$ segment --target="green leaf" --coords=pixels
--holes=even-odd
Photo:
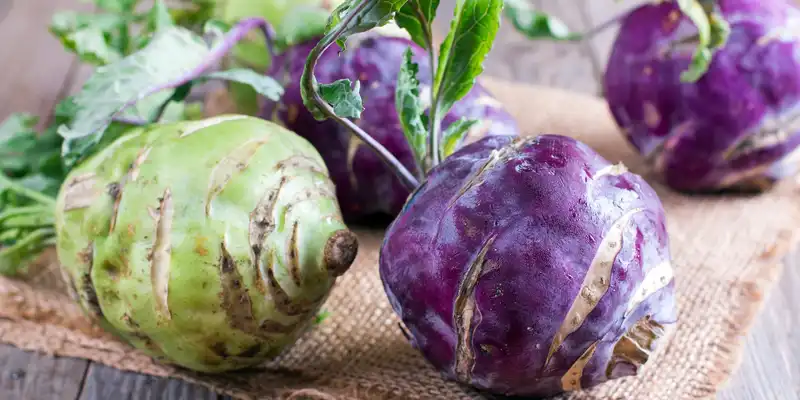
[[[504,9],[504,14],[511,22],[513,27],[519,32],[531,39],[551,39],[559,41],[572,41],[581,39],[582,35],[572,32],[564,22],[557,18],[536,10],[527,0],[505,0]]]
[[[135,9],[138,3],[138,0],[94,0],[97,7],[106,11],[118,13],[132,13]]]
[[[184,120],[199,120],[203,119],[205,115],[203,109],[203,102],[192,102],[190,103],[185,103],[183,115],[184,115]]]
[[[94,65],[102,65],[119,60],[125,49],[116,45],[113,41],[121,26],[126,26],[130,17],[110,14],[81,14],[71,11],[57,13],[53,16],[49,30],[62,44],[66,50],[76,54],[81,61]]]
[[[266,75],[257,73],[253,70],[241,68],[243,69],[232,69],[210,73],[202,76],[200,79],[218,79],[235,82],[248,85],[261,95],[273,101],[279,101],[285,89],[272,77]]]
[[[169,11],[174,22],[178,26],[197,31],[201,29],[204,23],[208,20],[214,17],[216,6],[227,4],[228,0],[220,2],[219,0],[195,0],[193,1],[185,1],[178,3],[175,7],[171,7]],[[168,3],[175,3],[171,1]]]
[[[218,31],[223,26],[210,21],[206,26],[208,32],[214,32],[217,37],[210,47],[203,38],[182,27],[171,26],[155,33],[152,40],[145,48],[130,55],[115,63],[98,68],[74,98],[76,109],[74,118],[68,123],[59,126],[58,132],[64,139],[63,156],[66,165],[69,169],[91,152],[93,147],[101,143],[105,132],[114,117],[120,114],[153,123],[159,120],[170,102],[181,102],[187,97],[194,81],[216,78],[231,80],[252,85],[266,96],[278,99],[275,82],[252,71],[228,71],[203,75],[218,63],[247,32],[257,27],[263,28],[267,25],[262,19],[248,19],[234,25],[228,33]]]
[[[145,48],[113,64],[98,68],[74,99],[77,106],[75,117],[70,125],[62,125],[57,132],[65,138],[64,155],[68,165],[74,163],[98,141],[114,115],[123,110],[128,103],[144,97],[154,88],[166,85],[202,64],[210,51],[202,39],[184,28],[172,27],[159,32]]]
[[[362,100],[360,96],[360,81],[356,81],[355,85],[352,85],[351,81],[347,79],[342,79],[329,84],[319,84],[320,96],[327,102],[333,106],[334,113],[339,117],[348,118],[359,118],[363,109]]]
[[[406,139],[413,151],[419,168],[426,158],[427,151],[426,146],[428,132],[422,120],[424,109],[420,96],[419,81],[417,77],[419,66],[412,61],[412,52],[410,47],[405,51],[403,63],[398,74],[397,83],[395,94],[395,101],[396,109]]]
[[[321,32],[324,32],[326,27],[328,18],[330,14],[327,10],[317,7],[298,5],[293,8],[290,13],[287,13],[276,27],[276,49],[279,51],[319,36]],[[262,40],[257,43],[260,48],[262,53],[267,51]]]
[[[445,40],[441,45],[436,74],[433,87],[436,103],[431,106],[436,108],[434,124],[438,124],[449,111],[453,104],[465,96],[472,88],[476,79],[483,71],[483,62],[491,49],[499,26],[503,5],[503,0],[459,0],[456,7],[450,30]]]
[[[314,320],[314,324],[317,325],[321,324],[325,320],[331,315],[330,311],[326,310],[321,310],[316,316]]]
[[[111,14],[84,14],[73,11],[62,11],[54,14],[51,21],[50,30],[58,36],[66,34],[82,28],[92,27],[105,32],[109,32],[123,24],[128,23],[131,17],[127,16]]]
[[[724,47],[731,32],[730,24],[719,16],[718,14],[713,13],[709,15],[709,19],[711,30],[711,34],[709,46],[712,49],[719,49]]]
[[[343,50],[345,46],[344,42],[348,36],[368,31],[376,27],[384,26],[394,19],[395,15],[408,0],[350,0],[344,2],[332,12],[327,25],[326,35],[338,30],[342,33],[336,41]],[[355,18],[350,19],[345,23],[346,16],[351,13],[355,13]]]
[[[713,11],[713,3],[701,0],[677,0],[678,5],[681,10],[692,22],[696,27],[698,32],[697,37],[698,44],[688,69],[683,72],[680,79],[685,82],[695,82],[701,78],[708,69],[713,58],[715,51],[724,46],[730,33],[730,26],[725,20]]]
[[[248,115],[255,116],[260,113],[260,98],[256,92],[248,85],[232,82],[228,88],[228,92],[235,106],[236,112]]]
[[[476,120],[469,120],[465,118],[461,118],[450,125],[443,133],[442,149],[441,158],[443,159],[451,155],[459,146],[470,129],[480,121]]]
[[[48,239],[53,238],[55,234],[53,229],[48,227],[31,231],[25,230],[18,232],[14,241],[13,245],[0,248],[0,274],[10,276],[17,275],[27,270],[29,265],[43,248]],[[11,232],[4,229],[4,233]]]
[[[4,143],[17,135],[30,133],[35,134],[35,127],[39,120],[39,118],[33,115],[25,113],[16,113],[10,115],[0,126],[0,146],[5,147]]]
[[[398,26],[404,29],[409,33],[412,40],[423,48],[428,49],[432,47],[432,32],[431,25],[435,18],[437,9],[439,5],[439,0],[409,0],[406,4],[402,6],[395,19]]]
[[[148,28],[150,32],[158,32],[173,26],[175,25],[174,21],[166,5],[163,0],[156,0],[148,15]]]
[[[91,27],[87,27],[75,31],[65,36],[63,43],[77,54],[81,61],[95,65],[103,65],[115,62],[122,58],[122,54],[107,42],[103,31]]]
[[[316,62],[321,51],[335,40],[341,49],[344,49],[346,38],[351,35],[364,32],[377,27],[383,26],[390,22],[407,0],[347,0],[338,6],[331,14],[328,20],[325,34],[308,58],[301,79],[301,95],[304,105],[317,120],[325,120],[326,114],[316,102],[314,92],[319,90],[322,98],[333,108],[336,116],[353,115],[357,118],[363,109],[359,93],[359,82],[352,90],[350,80],[341,80],[328,85],[321,85],[317,82],[312,69]],[[332,101],[344,101],[345,104],[332,103]],[[326,94],[322,94],[323,89]]]
[[[0,173],[6,173],[12,176],[18,176],[27,173],[31,168],[31,161],[30,153],[36,146],[36,135],[35,126],[38,122],[38,117],[24,113],[17,113],[9,116],[0,126]]]

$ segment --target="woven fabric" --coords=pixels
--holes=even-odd
[[[332,315],[308,333],[281,357],[257,369],[215,376],[204,376],[158,364],[90,323],[64,291],[52,251],[45,254],[40,265],[24,280],[0,279],[0,341],[24,348],[58,355],[83,358],[126,370],[193,381],[237,398],[354,399],[471,399],[484,398],[467,388],[442,379],[408,343],[399,327],[381,286],[377,270],[377,256],[382,234],[380,230],[353,227],[360,237],[360,251],[355,265],[339,280],[325,307]],[[800,205],[795,182],[789,180],[768,193],[757,196],[682,196],[649,179],[660,195],[666,210],[676,278],[679,320],[669,340],[639,376],[612,381],[597,387],[561,396],[566,399],[644,399],[653,400],[698,399],[712,397],[738,364],[745,334],[769,290],[779,276],[783,258],[792,247],[800,221]],[[622,161],[633,171],[649,177],[641,160],[621,136],[601,99],[553,89],[485,79],[483,83],[508,107],[528,135],[551,133],[571,135],[585,142],[613,162]]]

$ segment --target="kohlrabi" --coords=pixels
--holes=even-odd
[[[63,158],[57,161],[61,169],[50,178],[60,187],[57,194],[35,190],[32,184],[14,177],[47,170],[38,162],[5,163],[0,186],[4,206],[0,215],[0,235],[5,239],[0,254],[0,268],[10,274],[44,247],[55,243],[64,278],[75,300],[101,326],[160,361],[203,372],[229,371],[257,365],[284,351],[310,326],[338,277],[349,269],[358,251],[357,237],[345,226],[324,161],[308,141],[275,123],[243,115],[226,115],[168,122],[161,119],[169,104],[182,102],[194,83],[218,79],[248,84],[260,94],[276,101],[283,90],[273,79],[251,70],[212,70],[246,33],[257,28],[270,38],[270,28],[262,18],[244,19],[227,32],[210,23],[205,38],[171,24],[158,29],[143,48],[97,69],[78,93],[68,101],[68,111],[55,130],[63,139]],[[31,147],[25,144],[32,130],[30,118],[17,116],[5,125],[21,152]],[[155,94],[165,94],[160,104],[151,102]],[[52,144],[44,146],[52,156]],[[142,100],[149,106],[138,110]]]
[[[670,187],[685,192],[760,191],[770,188],[776,182],[797,172],[800,138],[798,119],[800,107],[800,44],[797,34],[800,12],[789,0],[720,0],[706,4],[710,11],[711,19],[726,26],[726,42],[709,58],[708,68],[700,74],[686,76],[683,71],[693,64],[696,43],[707,35],[692,22],[693,14],[679,10],[680,3],[668,2],[642,5],[626,15],[613,46],[604,77],[604,91],[611,111],[627,138],[648,161],[657,175]]]
[[[393,19],[410,32],[412,39],[432,52],[430,32],[438,1],[353,0],[334,11],[327,35],[311,51],[302,79],[302,94],[308,108],[320,119],[331,118],[350,130],[388,165],[412,194],[388,230],[380,250],[379,272],[390,303],[402,321],[410,340],[432,365],[449,378],[494,393],[514,395],[551,395],[593,386],[608,380],[636,374],[663,342],[676,319],[673,276],[664,210],[653,188],[622,165],[610,163],[586,145],[568,137],[557,135],[521,137],[500,135],[482,138],[455,151],[453,146],[467,131],[454,124],[442,131],[443,118],[454,104],[470,92],[499,27],[503,3],[499,0],[461,0],[457,4],[449,32],[435,58],[429,114],[415,78],[417,67],[409,56],[401,66],[396,92],[399,117],[422,174],[416,175],[351,119],[363,116],[359,88],[346,79],[322,84],[314,78],[318,59],[329,46],[353,34],[370,30]]]
[[[317,43],[317,38],[292,47],[277,55],[269,73],[287,89],[279,102],[267,102],[261,113],[262,117],[278,121],[291,130],[309,140],[323,156],[337,189],[337,197],[347,220],[363,219],[377,214],[398,215],[410,192],[367,146],[363,145],[350,131],[334,121],[317,121],[303,105],[300,87],[300,80],[308,55]],[[352,39],[341,54],[331,47],[321,56],[316,76],[320,81],[328,83],[350,78],[358,81],[361,96],[368,105],[355,123],[386,148],[408,168],[416,174],[420,174],[414,152],[405,138],[403,124],[396,110],[406,105],[409,98],[396,98],[397,88],[417,87],[409,79],[419,80],[420,106],[424,108],[430,103],[431,81],[431,58],[425,48],[405,37],[378,32],[374,30]],[[487,90],[477,84],[444,116],[442,123],[445,130],[454,124],[467,132],[464,140],[459,139],[449,145],[456,147],[488,135],[519,135],[515,120]],[[399,76],[402,66],[412,61],[419,70],[416,76]]]

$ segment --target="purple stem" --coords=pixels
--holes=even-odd
[[[314,102],[323,112],[327,117],[332,119],[344,126],[376,153],[381,160],[398,178],[405,187],[412,191],[419,185],[419,181],[393,154],[361,128],[350,120],[336,115],[332,107],[322,98],[317,90],[317,82],[314,75],[314,71],[318,60],[322,53],[330,47],[342,34],[348,25],[366,6],[370,0],[362,0],[355,8],[351,9],[340,23],[337,29],[323,37],[311,51],[301,81],[301,85],[307,88],[312,88],[311,92]]]

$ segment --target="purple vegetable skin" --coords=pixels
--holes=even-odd
[[[364,145],[346,129],[333,120],[317,122],[303,105],[300,92],[300,78],[309,53],[319,40],[311,40],[289,49],[278,57],[268,73],[280,81],[286,90],[280,104],[269,103],[263,108],[262,117],[282,122],[285,126],[311,142],[322,154],[337,189],[337,196],[344,215],[350,220],[376,214],[397,215],[410,193],[394,174],[371,149]],[[320,83],[329,83],[343,78],[358,79],[365,108],[361,119],[355,122],[392,153],[412,172],[417,171],[412,151],[405,138],[395,107],[395,91],[397,78],[406,48],[412,47],[414,61],[419,64],[419,80],[423,86],[430,87],[430,61],[426,51],[408,39],[371,33],[365,33],[362,39],[352,44],[340,55],[338,47],[334,46],[326,50],[320,58],[314,74]],[[471,92],[455,105],[443,121],[442,130],[462,117],[481,120],[468,135],[465,142],[471,142],[486,135],[519,135],[516,121],[487,90],[476,83]],[[423,88],[423,102],[430,99]]]
[[[413,194],[387,232],[380,254],[380,273],[388,298],[410,333],[414,346],[438,369],[452,379],[498,394],[546,396],[592,386],[607,380],[632,375],[646,362],[676,318],[673,272],[662,204],[653,189],[639,176],[629,172],[621,165],[612,165],[586,145],[566,136],[545,135],[534,138],[502,136],[484,138],[461,149],[437,165]]]
[[[648,159],[656,173],[673,189],[689,192],[736,190],[757,191],[766,190],[779,180],[796,172],[800,129],[800,43],[793,31],[800,20],[800,12],[786,0],[718,0],[721,15],[731,24],[731,33],[726,45],[716,53],[707,73],[697,83],[681,83],[680,76],[689,63],[694,45],[675,45],[675,41],[696,34],[695,26],[679,12],[676,2],[643,5],[626,16],[614,44],[605,75],[605,94],[614,117],[632,144]]]

